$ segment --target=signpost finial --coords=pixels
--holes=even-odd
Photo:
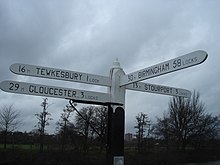
[[[113,68],[121,68],[120,64],[118,60],[118,58],[117,57],[113,63],[112,69]]]

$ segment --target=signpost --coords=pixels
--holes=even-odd
[[[173,96],[177,96],[189,98],[191,97],[191,92],[189,90],[183,89],[172,87],[159,85],[146,83],[138,82],[133,83],[128,85],[126,85],[126,89],[138,91],[147,92],[158,94],[168,95]]]
[[[199,50],[161,63],[160,63],[126,75],[118,61],[114,61],[113,66],[110,71],[110,76],[108,77],[73,71],[52,68],[32,65],[22,64],[17,63],[10,66],[11,71],[16,74],[30,76],[60,80],[104,86],[108,87],[108,93],[103,93],[81,90],[36,84],[13,81],[4,81],[0,83],[0,87],[3,91],[8,92],[21,94],[34,95],[67,99],[76,102],[85,103],[100,104],[108,106],[108,127],[107,150],[107,164],[111,164],[124,165],[124,123],[125,119],[124,115],[125,101],[125,95],[126,89],[167,95],[184,97],[188,98],[191,96],[191,92],[185,89],[183,89],[165,86],[139,82],[141,81],[172,72],[186,68],[203,63],[209,55],[205,51]]]
[[[52,68],[39,66],[25,64],[15,63],[17,64],[12,64],[10,67],[11,72],[15,73],[16,74],[28,76],[32,76],[36,77],[47,78],[59,80],[69,81],[83,83],[91,84],[96,85],[106,86],[110,86],[110,79],[111,78],[102,76],[91,74],[74,71],[65,70]]]
[[[165,74],[179,70],[186,68],[203,63],[206,59],[208,56],[208,55],[205,51],[199,50],[188,54],[172,59],[168,61],[163,62],[156,65],[151,66],[135,72],[128,74],[122,77],[120,85],[122,86],[136,82],[137,82],[151,78]]]
[[[48,86],[39,84],[27,83],[15,81],[4,81],[0,83],[0,87],[3,91],[13,93],[31,95],[42,96],[60,98],[67,99],[71,99],[80,102],[90,103],[97,104],[103,104],[107,102],[110,102],[110,94],[104,93],[94,92],[82,90],[73,89],[60,87],[52,86]]]

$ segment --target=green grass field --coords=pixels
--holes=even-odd
[[[7,144],[6,147],[6,149],[10,149],[21,150],[39,150],[39,145],[24,144]],[[0,149],[4,149],[4,144],[0,144]],[[44,148],[47,149],[47,147],[45,144]]]

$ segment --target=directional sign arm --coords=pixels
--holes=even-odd
[[[83,83],[91,84],[96,85],[106,86],[110,86],[110,78],[108,77],[97,75],[80,72],[76,71],[72,71],[59,69],[52,68],[39,66],[25,64],[15,63],[10,66],[10,71],[16,74],[28,76],[31,76],[45,78],[61,80],[68,81]]]
[[[144,92],[148,92],[153,93],[167,95],[175,96],[179,96],[189,98],[191,97],[191,92],[189,90],[183,89],[172,87],[159,85],[146,83],[138,82],[133,83],[128,85],[126,85],[126,89],[138,91]]]
[[[186,68],[203,63],[206,59],[207,59],[208,55],[205,51],[199,50],[194,52],[193,52],[164,62],[143,69],[129,74],[123,76],[121,79],[120,85],[122,86],[130,84],[136,82],[151,78],[165,74],[179,70]]]
[[[111,99],[110,94],[104,93],[95,92],[82,90],[67,88],[52,86],[48,86],[39,84],[27,83],[15,81],[4,81],[0,83],[0,87],[3,91],[13,93],[23,94],[40,96],[53,97],[57,98],[70,99],[82,102],[101,103],[111,102],[110,101]]]

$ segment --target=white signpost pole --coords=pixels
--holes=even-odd
[[[117,60],[113,62],[113,66],[111,70],[110,71],[110,76],[112,84],[109,88],[108,93],[110,93],[112,97],[110,102],[119,102],[123,103],[123,106],[111,105],[112,106],[108,108],[108,117],[109,115],[108,122],[108,137],[107,144],[108,148],[107,155],[107,163],[112,165],[113,164],[124,165],[124,133],[125,125],[124,127],[125,121],[125,114],[124,110],[125,104],[125,85],[124,87],[120,87],[120,77],[125,74],[123,70],[120,66],[120,64]]]

